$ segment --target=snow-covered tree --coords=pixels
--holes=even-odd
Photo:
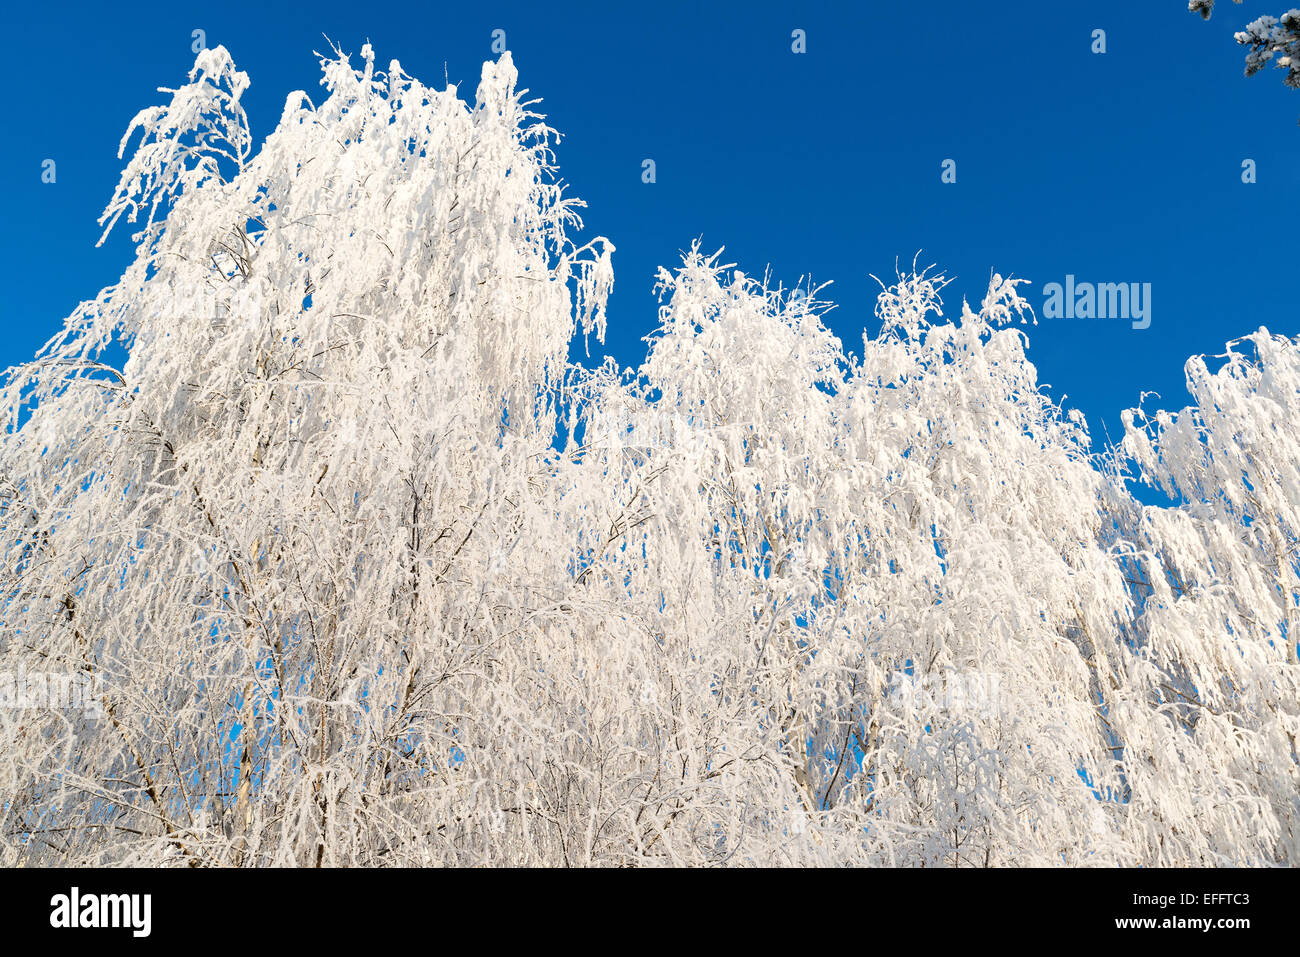
[[[774,287],[694,248],[659,278],[659,323],[639,368],[569,363],[573,336],[604,335],[613,246],[601,237],[578,247],[579,207],[555,178],[554,133],[528,107],[509,54],[485,66],[473,104],[375,63],[368,45],[359,70],[340,52],[321,58],[327,95],[318,107],[297,92],[256,154],[239,101],[248,83],[222,47],[200,54],[189,82],[131,124],[144,130],[103,222],[145,220],[123,279],[80,307],[34,361],[12,370],[0,396],[0,673],[89,675],[93,706],[0,708],[0,863],[252,865],[576,864],[853,864],[946,865],[1295,863],[1300,802],[1298,681],[1300,343],[1258,332],[1216,372],[1188,363],[1195,406],[1175,415],[1131,413],[1123,447],[1094,454],[1084,421],[1040,390],[1022,326],[1033,317],[1014,280],[994,275],[981,305],[944,318],[941,276],[913,268],[880,292],[877,331],[855,356],[827,328],[818,289]],[[1124,485],[1132,468],[1181,503],[1142,507]]]
[[[1300,89],[1300,9],[1293,8],[1278,17],[1264,15],[1249,23],[1244,30],[1235,33],[1234,38],[1240,44],[1249,48],[1246,58],[1246,76],[1252,76],[1261,71],[1272,61],[1277,68],[1287,71],[1283,82],[1292,89]],[[1207,20],[1211,17],[1216,0],[1189,0],[1188,11],[1198,13]],[[1242,0],[1233,0],[1240,5]]]
[[[1147,481],[1187,504],[1181,508],[1133,508],[1125,524],[1133,554],[1126,564],[1140,612],[1131,631],[1139,654],[1131,669],[1131,713],[1150,711],[1185,730],[1157,752],[1152,737],[1150,761],[1130,765],[1129,782],[1151,808],[1146,843],[1156,860],[1214,863],[1239,859],[1245,843],[1281,848],[1291,862],[1299,844],[1296,734],[1300,731],[1300,671],[1297,667],[1297,637],[1300,621],[1300,462],[1295,443],[1300,434],[1300,341],[1273,336],[1264,329],[1229,345],[1220,370],[1211,374],[1203,356],[1187,361],[1185,382],[1196,403],[1176,414],[1126,412],[1124,448]],[[1264,862],[1266,854],[1243,856],[1248,863]]]

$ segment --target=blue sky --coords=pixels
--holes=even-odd
[[[1098,440],[1145,388],[1183,405],[1183,361],[1263,325],[1277,333],[1300,335],[1296,303],[1294,214],[1300,194],[1300,95],[1283,87],[1276,70],[1246,80],[1232,32],[1257,15],[1283,12],[1289,0],[1224,1],[1208,23],[1186,12],[1185,0],[1073,2],[705,3],[534,3],[437,4],[137,3],[120,12],[114,4],[14,3],[0,16],[18,92],[7,99],[0,173],[8,205],[0,265],[7,294],[0,312],[0,367],[29,359],[78,302],[116,280],[132,254],[127,228],[96,250],[97,218],[118,181],[117,141],[136,110],[162,101],[157,86],[178,86],[193,61],[192,30],[204,29],[208,45],[224,44],[253,83],[244,100],[258,144],[270,130],[290,89],[320,90],[315,50],[326,50],[324,34],[354,53],[369,39],[381,64],[397,57],[407,72],[439,86],[445,73],[471,95],[495,29],[504,29],[524,84],[565,137],[558,154],[562,174],[588,203],[586,235],[606,234],[617,246],[608,350],[626,365],[639,362],[656,316],[652,276],[698,237],[753,276],[769,265],[778,279],[832,281],[830,325],[855,352],[864,327],[872,331],[875,281],[918,253],[956,277],[947,297],[950,315],[981,297],[991,269],[1032,279],[1027,296],[1040,312],[1046,282],[1151,282],[1152,326],[1136,331],[1126,321],[1042,319],[1030,332],[1030,356],[1053,393],[1084,411]],[[943,160],[957,162],[957,183],[941,183]],[[1241,163],[1256,162],[1258,183],[1242,184]],[[807,53],[791,52],[794,29],[806,30]],[[1094,29],[1106,30],[1106,54],[1091,52]],[[40,181],[46,158],[57,162],[55,184]],[[656,183],[640,179],[645,158],[656,161]]]

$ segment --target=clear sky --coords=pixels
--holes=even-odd
[[[1118,413],[1149,389],[1183,405],[1182,362],[1262,325],[1279,334],[1298,335],[1295,214],[1300,193],[1300,94],[1285,88],[1276,69],[1246,80],[1232,32],[1261,13],[1281,14],[1291,0],[1223,1],[1210,23],[1186,12],[1186,0],[773,2],[356,3],[60,3],[10,3],[0,21],[15,91],[6,100],[0,172],[7,204],[0,266],[7,295],[0,313],[0,367],[28,359],[76,305],[116,279],[132,255],[127,225],[97,251],[97,218],[117,182],[117,142],[137,109],[165,101],[155,88],[180,85],[193,61],[192,30],[203,29],[209,46],[224,44],[253,83],[244,100],[259,144],[295,88],[320,96],[316,50],[326,50],[325,34],[354,54],[369,39],[381,64],[397,57],[407,72],[439,87],[444,73],[471,98],[495,29],[503,29],[525,86],[544,99],[540,109],[565,137],[557,153],[562,174],[588,203],[586,235],[606,234],[617,246],[608,349],[625,365],[639,362],[656,317],[652,276],[697,237],[751,275],[835,282],[825,294],[840,305],[827,319],[851,350],[873,329],[874,281],[918,253],[956,277],[947,297],[950,315],[982,296],[991,269],[1032,279],[1027,296],[1041,313],[1044,283],[1066,281],[1151,283],[1151,326],[1137,331],[1127,321],[1044,319],[1030,330],[1030,355],[1055,396],[1084,411],[1098,440],[1103,418],[1117,439]],[[1258,183],[1242,183],[1244,159],[1255,160]],[[940,182],[945,159],[956,160],[956,183]],[[657,182],[642,183],[642,162],[655,160]],[[806,54],[791,51],[795,29],[806,31]],[[55,160],[56,182],[42,183],[42,162]],[[1092,53],[1096,29],[1105,30],[1106,53]]]

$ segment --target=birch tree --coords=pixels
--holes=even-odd
[[[0,673],[84,676],[93,694],[79,709],[32,701],[0,709],[0,863],[224,866],[547,865],[1017,865],[1294,864],[1298,807],[1296,614],[1300,343],[1263,332],[1233,344],[1221,368],[1188,363],[1193,405],[1179,413],[1131,411],[1121,447],[1093,451],[1085,421],[1046,394],[1026,353],[1032,313],[1016,279],[993,275],[981,303],[945,316],[943,275],[914,266],[881,287],[873,333],[852,354],[827,326],[822,289],[755,278],[695,246],[658,278],[659,319],[640,365],[570,363],[574,337],[605,335],[613,246],[601,236],[579,245],[581,207],[556,177],[555,134],[531,108],[508,53],[485,65],[472,103],[376,63],[367,45],[358,68],[338,49],[321,58],[325,97],[289,96],[277,127],[255,153],[240,100],[249,83],[222,47],[200,54],[188,82],[130,125],[142,133],[102,222],[139,224],[135,258],[119,282],[80,306],[35,360],[11,370],[0,396],[6,426],[0,444]],[[1174,504],[1142,507],[1128,490],[1134,480],[1167,490]]]

